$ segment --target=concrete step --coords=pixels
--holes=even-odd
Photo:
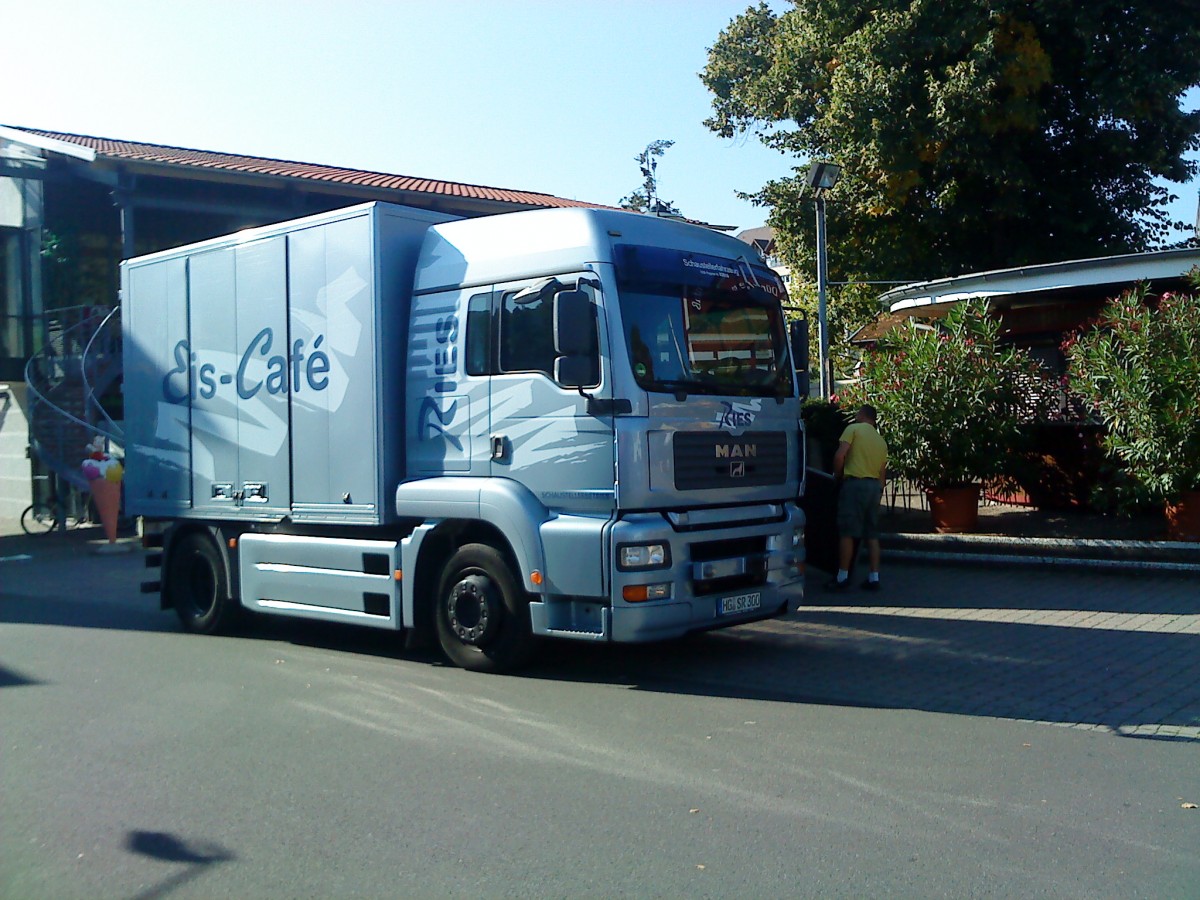
[[[880,536],[886,558],[897,560],[907,559],[969,564],[1002,564],[1022,566],[1047,566],[1123,570],[1150,570],[1200,574],[1200,543],[1162,541],[1027,537],[975,534],[913,534],[893,533]]]

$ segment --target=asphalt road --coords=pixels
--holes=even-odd
[[[75,546],[0,541],[0,894],[3,898],[296,897],[420,897],[1113,896],[1195,896],[1200,876],[1200,756],[1199,605],[1187,580],[894,566],[882,595],[810,596],[810,608],[779,620],[665,645],[625,648],[557,644],[523,676],[482,676],[451,668],[433,656],[406,655],[391,634],[264,620],[229,638],[187,636],[136,587],[144,573],[136,556],[96,557]]]

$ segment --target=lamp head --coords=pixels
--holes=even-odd
[[[807,177],[808,184],[818,192],[822,192],[833,188],[839,179],[841,167],[833,162],[814,162],[809,169]]]

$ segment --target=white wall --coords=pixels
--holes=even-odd
[[[26,506],[32,502],[31,494],[30,463],[27,457],[29,438],[27,391],[23,383],[0,383],[0,519],[17,519]]]

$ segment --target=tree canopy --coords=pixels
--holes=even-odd
[[[828,251],[831,279],[916,280],[1026,264],[1142,250],[1162,244],[1169,232],[1169,193],[1151,179],[1184,182],[1198,170],[1183,154],[1200,147],[1200,112],[1181,112],[1181,94],[1200,80],[1200,3],[1139,0],[900,0],[793,0],[792,9],[777,15],[763,2],[733,20],[710,49],[701,79],[713,94],[713,115],[704,124],[722,136],[754,134],[765,144],[798,157],[795,176],[772,181],[751,197],[771,207],[769,219],[785,258],[811,272],[815,255],[812,195],[803,178],[808,159],[831,159],[843,167],[841,182],[828,194]]]

